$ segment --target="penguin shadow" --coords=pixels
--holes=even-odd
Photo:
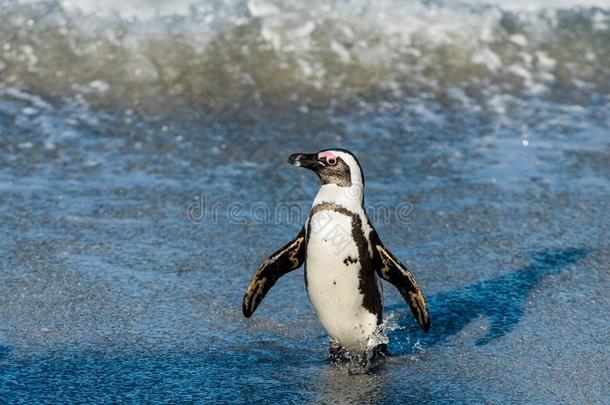
[[[525,314],[527,297],[542,279],[582,259],[589,253],[589,249],[577,248],[568,248],[561,250],[547,250],[534,252],[531,264],[515,272],[491,280],[483,281],[448,292],[442,292],[431,296],[428,302],[432,321],[430,332],[424,332],[406,315],[401,315],[397,321],[399,328],[388,332],[391,356],[397,356],[410,354],[417,350],[411,344],[401,346],[401,342],[419,341],[423,348],[445,343],[449,338],[458,334],[473,321],[480,318],[488,318],[489,326],[486,334],[476,340],[475,345],[482,346],[509,333]],[[402,303],[387,307],[389,311],[404,310]]]

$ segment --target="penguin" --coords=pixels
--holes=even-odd
[[[296,237],[270,256],[258,267],[249,284],[243,300],[243,313],[246,318],[251,317],[271,287],[284,275],[304,265],[305,286],[312,305],[323,327],[330,338],[330,350],[331,360],[338,360],[375,352],[385,353],[387,348],[380,337],[382,333],[383,300],[380,278],[396,287],[409,306],[416,320],[424,331],[428,331],[430,327],[430,318],[424,295],[410,271],[384,246],[366,214],[364,206],[364,177],[362,169],[354,154],[345,149],[333,148],[310,154],[300,153],[290,155],[288,163],[311,170],[319,177],[321,185],[312,205],[308,218]]]

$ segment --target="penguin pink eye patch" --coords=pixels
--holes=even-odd
[[[337,162],[337,157],[331,152],[325,151],[327,152],[321,152],[317,155],[319,159],[324,159],[327,164],[330,165],[335,165]]]

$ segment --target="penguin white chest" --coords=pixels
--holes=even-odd
[[[354,239],[352,216],[330,210],[321,210],[310,217],[310,230],[307,248],[306,269],[306,277],[308,294],[322,325],[331,338],[353,351],[361,351],[366,349],[370,338],[377,330],[377,315],[372,313],[363,306],[364,295],[360,290],[361,253]],[[361,228],[355,232],[364,232]],[[369,254],[368,249],[365,254]]]

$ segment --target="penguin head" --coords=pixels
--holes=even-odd
[[[341,187],[351,187],[355,186],[362,189],[364,183],[364,179],[361,167],[356,157],[350,152],[344,149],[333,148],[320,151],[316,153],[297,153],[289,156],[288,161],[292,165],[309,169],[315,172],[321,180],[322,185],[332,184]]]

